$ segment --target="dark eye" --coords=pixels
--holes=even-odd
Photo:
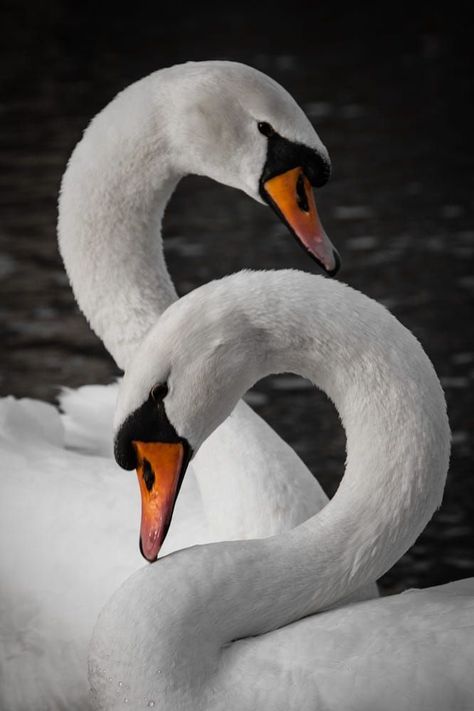
[[[275,132],[273,128],[269,123],[265,122],[258,122],[258,128],[261,133],[265,136],[267,137],[271,137]]]
[[[166,383],[161,384],[156,384],[152,389],[150,393],[150,397],[153,402],[158,403],[162,402],[168,393],[168,387]]]

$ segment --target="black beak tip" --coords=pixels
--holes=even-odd
[[[335,248],[333,251],[334,261],[335,263],[333,269],[329,270],[326,270],[328,275],[328,276],[332,277],[336,275],[339,271],[341,266],[341,259],[339,254],[337,250]]]
[[[139,538],[139,549],[142,556],[148,563],[152,564],[157,561],[158,558],[156,557],[155,559],[151,560],[145,555],[142,544],[141,535]]]
[[[339,272],[341,265],[341,259],[339,254],[337,250],[333,247],[334,266],[332,268],[328,268],[322,261],[319,257],[314,254],[314,252],[309,249],[304,245],[302,243],[297,236],[293,233],[297,240],[300,245],[305,251],[318,265],[329,277],[333,277]]]

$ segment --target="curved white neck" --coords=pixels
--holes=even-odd
[[[232,307],[234,331],[241,312],[245,325],[260,334],[258,348],[264,355],[255,366],[250,356],[247,369],[260,377],[271,372],[293,371],[309,378],[333,399],[347,434],[347,463],[343,480],[333,499],[321,512],[288,533],[264,540],[229,542],[185,550],[165,558],[133,576],[113,598],[99,625],[99,634],[108,634],[118,650],[130,645],[144,650],[130,674],[125,671],[117,654],[118,674],[134,675],[140,668],[138,684],[155,694],[162,687],[152,670],[161,665],[164,683],[170,676],[179,684],[193,668],[195,691],[214,667],[223,647],[233,640],[262,633],[280,627],[339,602],[366,582],[377,578],[390,568],[416,539],[441,501],[449,458],[449,430],[443,392],[431,364],[417,340],[382,307],[358,293],[324,279],[284,272],[280,282],[276,275],[246,277],[246,289],[232,290],[228,281],[222,286]],[[265,298],[254,299],[259,279]]]
[[[137,345],[159,316],[177,297],[164,260],[161,236],[161,223],[166,205],[181,175],[171,161],[169,143],[165,128],[167,124],[166,103],[158,104],[153,94],[153,75],[130,87],[93,120],[72,155],[63,178],[60,197],[58,230],[60,250],[78,303],[93,329],[101,339],[120,367],[125,369]]]
[[[233,62],[210,61],[184,64],[160,70],[128,87],[95,117],[71,156],[61,187],[58,229],[60,250],[78,303],[91,325],[122,368],[126,367],[138,343],[159,315],[176,297],[163,257],[159,233],[165,207],[179,179],[189,173],[207,176],[221,183],[240,189],[262,203],[259,182],[268,158],[269,143],[258,130],[258,121],[267,116],[278,134],[297,149],[300,144],[327,160],[327,152],[307,118],[291,97],[275,82],[252,68]]]
[[[277,627],[336,602],[368,581],[378,578],[395,563],[419,535],[441,501],[449,460],[449,430],[444,395],[432,365],[415,337],[379,304],[341,284],[297,272],[244,274],[245,287],[237,278],[222,282],[221,300],[226,298],[231,307],[225,321],[238,334],[249,328],[260,337],[253,353],[248,353],[245,370],[259,378],[271,373],[290,371],[309,378],[333,400],[347,435],[347,459],[344,477],[332,501],[318,514],[288,534],[282,534],[263,545],[269,556],[262,558],[262,589],[258,590],[258,575],[249,577],[245,597],[251,609],[260,611],[254,618],[246,612],[243,619],[244,628],[232,630],[232,636],[245,636]],[[274,590],[275,600],[270,606],[263,590]],[[246,574],[243,569],[236,577],[244,587]],[[239,317],[244,325],[238,327]]]

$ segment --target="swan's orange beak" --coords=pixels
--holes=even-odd
[[[182,443],[162,443],[133,441],[137,457],[137,474],[140,488],[142,508],[140,536],[140,549],[144,557],[151,563],[156,559],[169,527],[174,507],[186,466],[184,447]]]
[[[270,179],[263,183],[263,191],[270,205],[287,225],[303,247],[323,268],[331,277],[338,271],[340,264],[340,259],[336,250],[330,241],[319,219],[312,187],[302,168],[298,167],[287,171]]]

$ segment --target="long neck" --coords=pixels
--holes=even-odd
[[[341,284],[295,272],[277,272],[267,275],[261,273],[245,276],[245,290],[237,277],[222,287],[229,291],[228,300],[232,305],[228,318],[242,314],[245,327],[260,335],[255,368],[258,378],[270,373],[291,371],[309,378],[330,397],[337,409],[347,436],[347,457],[344,477],[332,501],[319,513],[291,532],[274,538],[269,544],[268,568],[263,564],[261,576],[262,588],[275,590],[273,604],[262,603],[263,591],[252,576],[241,596],[248,602],[242,628],[232,629],[232,636],[249,635],[278,626],[335,603],[354,591],[364,583],[377,578],[390,568],[417,538],[441,501],[449,460],[449,430],[444,395],[432,365],[415,337],[379,304]],[[246,572],[236,577],[245,588]],[[251,353],[246,367],[252,371]]]
[[[63,178],[60,197],[58,230],[60,250],[79,306],[120,367],[125,368],[137,345],[160,314],[177,296],[165,264],[161,236],[161,222],[166,205],[180,177],[172,162],[166,132],[166,102],[157,102],[153,86],[156,81],[153,75],[127,88],[94,119],[73,152]]]
[[[265,355],[258,375],[289,370],[308,377],[332,398],[347,434],[347,461],[343,480],[332,501],[321,512],[291,531],[265,540],[230,542],[186,550],[167,558],[130,579],[116,595],[98,628],[116,637],[116,649],[132,640],[134,649],[143,645],[144,658],[153,650],[153,660],[181,684],[191,667],[196,673],[190,699],[214,668],[223,647],[233,640],[273,630],[337,603],[368,581],[377,579],[406,551],[420,533],[441,501],[449,457],[449,430],[443,393],[432,366],[416,339],[382,307],[358,293],[323,279],[286,272],[280,281],[276,275],[255,275],[253,284],[248,279],[243,297],[225,285],[234,315],[242,308],[247,322],[258,330]],[[111,630],[107,618],[116,621],[122,607],[138,595],[140,600],[135,613],[149,625],[149,630],[126,623]],[[161,687],[156,678],[147,676],[147,661],[143,659],[141,683],[151,692]],[[267,297],[256,301],[253,291],[260,278]],[[169,669],[170,660],[179,659],[178,668]],[[187,694],[186,684],[179,693]]]
[[[266,372],[292,371],[309,378],[330,397],[337,409],[347,436],[347,461],[343,479],[334,498],[322,511],[286,536],[275,538],[271,548],[275,564],[284,561],[284,568],[277,567],[280,580],[274,581],[277,594],[273,611],[258,616],[259,631],[281,625],[328,606],[345,597],[365,582],[378,578],[391,567],[416,539],[441,502],[449,460],[449,430],[444,395],[432,365],[415,337],[380,305],[340,284],[286,272],[283,285],[278,274],[270,278],[263,313],[254,317],[254,324],[263,328],[271,307],[276,313],[276,320],[284,324],[284,332],[272,326],[269,330],[265,368]],[[296,305],[289,308],[291,292]],[[254,610],[258,607],[256,590]]]

